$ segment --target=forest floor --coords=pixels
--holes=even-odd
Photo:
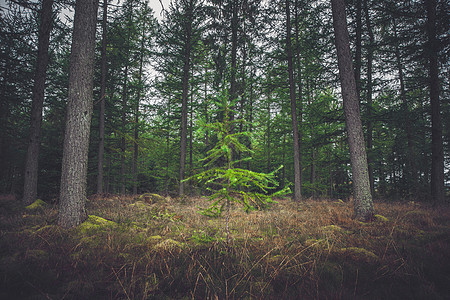
[[[198,213],[199,207],[206,208],[210,203],[203,197],[186,198],[182,201],[151,195],[144,197],[119,196],[93,197],[87,201],[88,220],[75,229],[62,229],[56,225],[57,206],[43,203],[25,209],[19,206],[13,197],[0,197],[0,299],[450,299],[450,206],[434,207],[415,202],[375,202],[377,220],[364,224],[352,219],[352,203],[338,200],[306,200],[298,204],[286,199],[279,199],[266,210],[246,213],[237,205],[232,207],[230,223],[231,242],[226,244],[225,217],[209,218]]]

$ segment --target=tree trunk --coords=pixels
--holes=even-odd
[[[361,95],[361,76],[362,54],[362,0],[356,0],[356,26],[355,31],[356,35],[355,48],[355,76],[357,92],[360,97]]]
[[[303,90],[302,73],[300,51],[300,40],[299,36],[300,36],[299,28],[300,30],[298,9],[299,3],[298,5],[298,0],[296,0],[294,9],[295,13],[295,29],[296,49],[295,53],[297,66],[297,76],[296,81],[298,85],[298,122],[298,126],[299,152],[300,188],[303,181],[303,171],[302,173],[303,165],[302,147],[303,135],[302,127],[303,125]]]
[[[138,192],[138,162],[139,142],[138,144],[139,136],[139,116],[140,100],[142,92],[143,86],[142,78],[143,76],[143,68],[144,56],[145,28],[143,24],[141,43],[140,56],[139,67],[138,92],[134,110],[134,118],[135,116],[134,125],[134,151],[132,164],[133,184],[133,193],[135,196]]]
[[[169,186],[170,172],[169,167],[170,169],[170,138],[171,140],[170,133],[170,129],[171,131],[170,125],[171,105],[171,100],[170,96],[169,96],[167,104],[167,116],[166,120],[167,124],[166,131],[167,131],[166,140],[166,162],[165,187],[165,192],[167,196],[169,192]]]
[[[271,145],[270,141],[271,135],[271,112],[270,107],[271,101],[270,92],[268,95],[267,114],[267,163],[266,172],[269,173],[271,172]]]
[[[183,181],[185,177],[186,160],[187,144],[187,127],[188,105],[189,80],[190,74],[190,67],[191,45],[193,9],[192,5],[194,4],[190,0],[185,23],[185,28],[186,42],[184,46],[185,47],[184,52],[183,80],[181,123],[181,130],[180,153],[180,171],[179,176],[180,180],[179,189],[179,196],[183,196],[185,193],[185,184]]]
[[[97,18],[98,0],[77,0],[75,7],[74,25],[71,50],[68,98],[65,134],[63,151],[58,224],[63,227],[71,227],[79,225],[86,217],[85,207],[86,195],[87,167],[90,127],[93,105],[93,79],[96,25]]]
[[[99,137],[98,154],[97,177],[97,194],[103,194],[103,173],[104,151],[105,127],[105,108],[106,86],[107,60],[106,56],[107,44],[107,10],[108,0],[103,0],[103,5],[102,36],[101,61],[101,79],[100,102],[99,127]]]
[[[374,192],[374,183],[371,154],[373,149],[373,132],[372,109],[373,101],[372,97],[373,93],[372,72],[373,64],[374,39],[374,35],[370,18],[368,5],[367,0],[364,0],[364,7],[366,23],[368,33],[369,37],[369,41],[367,53],[367,89],[366,93],[367,109],[367,140],[368,162],[369,180],[372,196]]]
[[[283,168],[282,172],[281,185],[279,186],[284,187],[286,184],[286,143],[286,134],[283,134],[283,144],[282,161]]]
[[[299,142],[298,125],[296,107],[296,98],[294,77],[293,70],[293,62],[291,44],[291,33],[290,10],[290,0],[286,0],[286,34],[286,48],[288,64],[289,82],[290,92],[291,114],[292,119],[293,141],[294,167],[294,201],[301,201],[302,196],[301,191],[300,159]]]
[[[238,34],[239,20],[238,15],[239,11],[238,6],[238,0],[232,0],[232,18],[231,22],[232,38],[231,42],[232,46],[231,53],[231,65],[230,88],[230,102],[232,106],[235,98],[236,100],[237,94],[236,74],[237,70],[237,54]],[[231,112],[231,121],[234,117]],[[232,132],[233,134],[233,127]]]
[[[4,63],[2,73],[3,78],[2,83],[0,90],[0,96],[2,100],[0,102],[0,132],[4,133],[0,135],[0,192],[6,192],[9,179],[6,177],[10,177],[8,171],[8,160],[7,155],[9,144],[10,144],[5,133],[7,132],[8,125],[8,121],[10,114],[10,110],[8,101],[4,101],[7,99],[7,95],[8,83],[5,79],[9,77],[9,73],[10,69],[8,59]]]
[[[433,203],[443,203],[445,198],[444,177],[444,154],[443,149],[442,126],[440,111],[439,90],[438,49],[439,45],[436,36],[436,0],[426,0],[425,2],[427,13],[427,23],[428,45],[429,64],[429,82],[431,109],[432,152],[431,175],[431,192]]]
[[[190,106],[189,133],[189,176],[192,176],[193,168],[193,121],[194,117],[193,112],[194,109],[193,104],[194,99],[193,98],[194,92],[192,86],[191,87]]]
[[[32,102],[31,119],[29,141],[26,158],[24,178],[24,182],[23,201],[26,206],[35,201],[37,196],[38,166],[42,117],[42,111],[43,107],[47,65],[49,60],[49,55],[48,51],[49,47],[50,34],[53,20],[52,12],[53,0],[43,0],[41,11],[41,20],[39,30],[37,64],[35,74],[32,98]]]
[[[208,70],[206,66],[205,69],[205,73],[204,92],[204,116],[206,125],[208,122],[209,124],[208,109],[208,85],[207,87],[208,79]],[[209,137],[208,130],[205,130],[205,148],[208,149],[209,145]]]
[[[337,54],[344,108],[352,168],[352,172],[354,195],[354,210],[355,218],[362,220],[369,220],[373,218],[374,212],[369,180],[367,160],[359,106],[359,100],[356,88],[356,83],[354,75],[350,50],[345,10],[345,0],[332,0],[333,25],[335,34],[335,42],[337,50]]]
[[[122,125],[121,140],[121,158],[120,181],[120,192],[123,196],[126,192],[125,177],[125,168],[126,146],[126,141],[125,137],[126,131],[126,118],[128,89],[128,61],[125,67],[124,76],[124,80],[122,92],[122,110],[121,121]],[[127,55],[127,61],[128,59],[128,53]]]
[[[410,188],[410,193],[417,196],[418,189],[417,164],[416,166],[414,151],[414,144],[413,137],[410,124],[414,121],[411,119],[410,112],[408,107],[408,103],[406,95],[406,90],[404,80],[403,69],[401,61],[401,57],[395,16],[392,16],[395,41],[395,49],[396,63],[399,77],[401,98],[402,102],[403,110],[405,117],[405,122],[403,122],[404,130],[406,132],[408,149],[408,158],[407,156],[408,168],[407,173],[409,176],[408,180]]]

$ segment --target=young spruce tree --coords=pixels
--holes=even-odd
[[[238,140],[242,137],[251,135],[249,132],[242,132],[232,133],[233,126],[244,121],[231,118],[232,114],[237,114],[231,108],[236,104],[232,101],[237,101],[237,99],[231,101],[227,91],[223,90],[221,93],[214,101],[218,109],[219,115],[223,116],[223,120],[213,123],[205,124],[204,127],[217,135],[217,143],[208,153],[207,157],[203,159],[205,170],[185,180],[192,180],[205,186],[207,190],[212,191],[212,195],[208,197],[213,202],[210,207],[204,210],[202,214],[210,216],[219,216],[225,207],[226,213],[226,225],[227,243],[229,243],[230,237],[229,230],[230,208],[232,202],[243,205],[246,212],[256,209],[262,209],[272,202],[272,197],[281,195],[289,192],[289,188],[282,189],[277,192],[270,194],[269,191],[278,188],[278,183],[275,179],[275,174],[282,166],[270,173],[266,174],[235,167],[239,165],[239,160],[233,160],[233,151],[250,154],[251,150]],[[249,158],[243,160],[249,160]]]

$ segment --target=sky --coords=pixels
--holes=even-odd
[[[170,0],[150,0],[150,5],[154,11],[155,15],[155,16],[159,21],[162,17],[161,11],[162,9],[161,2],[165,9],[168,9],[170,2]],[[4,1],[2,0],[0,0],[0,1]]]
[[[167,9],[171,0],[149,0],[150,6],[154,10],[155,14],[155,17],[160,20],[162,17],[161,10],[162,12],[162,4],[166,10]],[[8,5],[6,4],[7,0],[0,0],[0,10],[1,12],[3,8],[7,8]],[[123,2],[123,0],[118,0],[120,1],[114,0],[112,1],[115,2]],[[33,2],[37,2],[39,0],[32,0]],[[104,0],[100,0],[101,3]]]

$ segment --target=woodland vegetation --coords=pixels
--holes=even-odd
[[[5,299],[252,299],[443,299],[449,298],[450,244],[450,210],[446,207],[438,207],[418,202],[375,202],[375,220],[371,222],[360,222],[352,218],[352,206],[350,202],[308,199],[301,202],[292,202],[289,198],[279,199],[264,211],[245,212],[238,206],[232,204],[229,228],[232,238],[227,244],[222,219],[206,217],[198,213],[199,208],[206,209],[211,203],[205,198],[189,197],[183,202],[174,198],[149,195],[146,203],[145,197],[119,196],[90,197],[87,203],[89,218],[78,227],[66,229],[56,225],[58,210],[56,205],[37,204],[24,210],[14,198],[1,197],[0,222],[1,235],[0,242],[0,298]]]
[[[449,255],[450,107],[449,100],[450,8],[447,0],[392,1],[345,0],[172,0],[156,15],[147,0],[6,1],[0,3],[0,253],[1,297],[93,298],[295,298],[298,294],[310,298],[448,298],[450,263]]]
[[[99,3],[92,104],[93,112],[90,128],[87,173],[87,194],[133,194],[145,192],[168,194],[197,194],[203,192],[198,187],[180,183],[182,179],[202,170],[202,160],[217,141],[216,134],[202,125],[220,120],[214,100],[225,89],[234,102],[235,118],[246,120],[233,129],[237,132],[249,132],[245,142],[252,151],[244,156],[236,152],[235,159],[249,158],[241,163],[246,169],[267,173],[284,166],[277,175],[281,186],[289,186],[294,190],[294,182],[300,178],[300,194],[302,198],[315,197],[347,198],[351,193],[352,175],[336,57],[330,1],[221,1],[174,1],[156,18],[146,1],[131,0],[118,3]],[[356,0],[347,2],[348,28],[368,161],[371,188],[374,197],[432,199],[432,190],[439,190],[434,200],[443,201],[444,183],[449,181],[449,146],[448,5],[447,1],[412,1],[408,2]],[[58,199],[60,190],[64,133],[69,81],[69,63],[73,24],[63,12],[72,7],[70,3],[48,0],[41,3],[7,1],[1,8],[1,57],[0,192],[24,195],[24,176],[28,164],[35,162],[35,182],[25,202],[32,203],[38,197],[47,200]],[[295,180],[293,146],[295,134],[298,138],[297,163],[300,177]],[[290,33],[292,84],[286,53],[286,32]],[[40,149],[27,159],[27,149],[35,140]],[[44,39],[48,39],[48,67],[37,74],[46,63]],[[290,30],[286,31],[286,12],[290,17]],[[41,92],[32,90],[40,79]],[[292,116],[296,117],[297,130],[293,130]],[[44,11],[51,9],[50,17],[44,18]],[[41,110],[34,98],[41,98]]]

